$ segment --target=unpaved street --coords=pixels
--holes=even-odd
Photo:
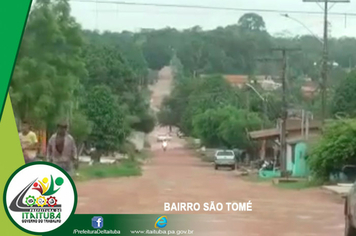
[[[252,212],[178,212],[180,214],[205,214],[200,217],[206,221],[199,227],[203,227],[209,232],[202,235],[280,236],[342,236],[343,230],[343,205],[339,199],[318,189],[300,190],[284,190],[276,188],[267,183],[257,183],[247,182],[236,176],[235,171],[223,170],[215,171],[211,165],[203,162],[193,156],[191,151],[185,148],[182,140],[174,138],[170,144],[168,152],[163,152],[153,138],[156,133],[168,131],[162,128],[155,130],[152,135],[152,149],[154,156],[149,163],[144,166],[143,176],[137,177],[97,180],[77,183],[79,199],[76,213],[121,214],[125,213],[158,214],[167,214],[164,210],[164,202],[197,202],[201,204],[212,201],[216,202],[252,202]],[[163,93],[163,87],[170,84],[168,77],[164,85],[159,82],[157,86],[164,86],[155,90]],[[162,98],[156,93],[154,97],[155,102]]]

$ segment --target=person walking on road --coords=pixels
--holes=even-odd
[[[21,131],[19,134],[20,142],[22,147],[23,153],[25,159],[25,163],[29,163],[35,161],[37,155],[38,147],[38,142],[36,134],[32,131],[31,130],[30,124],[26,121],[24,121],[21,126]]]
[[[67,122],[63,121],[57,124],[57,132],[49,139],[47,151],[47,157],[48,161],[53,163],[59,166],[70,174],[74,174],[72,172],[74,165],[76,168],[77,162],[77,148],[73,137],[67,132],[68,126]]]

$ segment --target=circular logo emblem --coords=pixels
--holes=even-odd
[[[43,162],[35,162],[24,165],[14,172],[7,182],[4,191],[4,207],[9,218],[16,226],[27,233],[40,234],[51,231],[59,227],[75,212],[77,201],[77,192],[73,181],[66,172],[54,164]]]

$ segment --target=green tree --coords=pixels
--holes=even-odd
[[[142,45],[143,53],[145,58],[148,63],[149,68],[155,70],[160,70],[165,66],[169,65],[169,62],[172,57],[172,50],[175,46],[176,42],[180,39],[176,36],[179,36],[177,29],[166,28],[161,30],[150,30],[141,32],[140,37],[143,41]]]
[[[238,109],[229,105],[227,106],[215,109],[210,109],[194,117],[193,122],[194,131],[207,147],[219,147],[224,146],[228,148],[238,148],[245,149],[251,147],[252,143],[247,138],[247,131],[255,130],[260,128],[262,121],[257,113],[251,113],[245,110]]]
[[[146,112],[148,113],[143,113],[140,117],[138,122],[134,122],[132,126],[134,129],[145,133],[149,133],[152,132],[156,124],[156,122],[155,118],[153,114]]]
[[[222,106],[230,104],[237,101],[234,91],[230,84],[222,77],[217,75],[218,76],[212,76],[201,78],[195,78],[190,86],[187,87],[188,93],[188,99],[183,112],[180,123],[180,127],[184,133],[189,134],[193,134],[192,131],[194,130],[192,124],[194,116],[202,113],[209,109],[213,109]],[[179,99],[183,99],[183,93],[179,98]]]
[[[126,38],[122,35],[108,32],[101,34],[93,32],[86,32],[89,42],[85,48],[85,55],[89,76],[83,82],[88,89],[98,85],[105,85],[111,88],[118,101],[127,112],[125,112],[129,117],[130,124],[132,128],[139,131],[148,132],[152,131],[155,123],[153,116],[149,114],[149,96],[147,96],[148,74],[147,66],[143,58],[142,54],[133,42],[127,42],[133,37]],[[118,42],[123,42],[123,45],[119,45]],[[127,44],[127,47],[122,46]]]
[[[218,147],[224,145],[224,141],[220,135],[219,128],[223,124],[225,119],[229,118],[226,112],[221,113],[222,109],[209,109],[202,113],[198,114],[193,117],[192,126],[197,137],[201,139],[202,143],[208,147]]]
[[[75,98],[74,92],[79,83],[79,79],[86,75],[85,65],[81,56],[81,50],[83,41],[80,26],[70,14],[70,7],[68,1],[64,0],[51,1],[47,0],[40,0],[35,2],[28,19],[16,64],[14,74],[11,83],[11,94],[13,106],[16,114],[18,114],[20,119],[29,119],[38,127],[42,127],[53,128],[55,119],[57,117],[69,114],[72,103]]]
[[[183,42],[179,46],[177,51],[177,55],[183,65],[184,69],[190,74],[196,77],[203,72],[204,67],[207,63],[207,56],[208,50],[205,41],[204,35],[201,31],[197,31],[193,29],[189,29],[184,32],[182,37],[184,38]]]
[[[266,28],[265,23],[262,17],[259,15],[255,13],[246,13],[239,19],[238,24],[242,29],[245,29],[251,31],[264,31]]]
[[[172,69],[173,74],[174,78],[176,81],[182,79],[180,78],[184,77],[184,69],[182,64],[180,60],[177,56],[175,52],[170,62],[170,66]]]
[[[122,144],[124,143],[125,139],[129,134],[129,130],[124,112],[124,110],[119,106],[117,101],[112,93],[111,89],[107,86],[103,85],[99,85],[92,88],[92,90],[88,94],[86,103],[84,106],[88,119],[93,123],[92,131],[90,135],[90,141],[94,143],[95,147],[99,154],[99,159],[95,161],[100,161],[100,157],[104,152],[111,151],[117,151]]]
[[[248,132],[260,129],[262,124],[262,120],[259,115],[259,114],[246,111],[246,110],[237,109],[233,107],[229,107],[231,108],[226,109],[229,114],[226,119],[219,128],[219,132],[222,138],[227,145],[232,148],[248,149],[254,147],[254,143],[248,140]]]
[[[336,61],[342,68],[354,68],[356,64],[356,57],[353,52],[356,50],[356,40],[355,38],[347,37],[342,37],[338,39],[333,39],[331,40],[330,57]]]
[[[334,98],[333,96],[332,111],[334,113],[341,112],[346,113],[353,117],[356,115],[356,92],[355,94],[356,88],[356,71],[354,71],[351,73],[343,80],[340,83],[336,88]]]
[[[84,146],[84,143],[87,139],[91,133],[92,129],[92,124],[88,119],[85,114],[78,110],[74,113],[70,123],[70,130],[69,130],[71,134],[75,140],[78,148],[78,155],[80,155],[82,150]]]
[[[312,150],[311,154],[308,159],[309,166],[315,179],[325,181],[329,180],[330,174],[336,173],[341,171],[342,167],[349,164],[354,165],[356,164],[356,121],[351,119],[350,120],[336,121],[328,125],[324,131],[322,139],[316,144]]]
[[[168,106],[164,106],[163,105],[157,114],[158,121],[161,126],[175,126],[177,125],[179,121],[175,115],[174,111]]]

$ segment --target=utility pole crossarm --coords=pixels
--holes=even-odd
[[[328,15],[328,3],[348,3],[351,1],[349,0],[303,0],[303,2],[314,2],[318,3],[323,2],[324,4],[324,17],[323,38],[323,46],[322,63],[322,67],[320,75],[321,75],[321,89],[322,109],[321,120],[323,125],[325,124],[326,114],[326,106],[327,88],[328,66]]]

